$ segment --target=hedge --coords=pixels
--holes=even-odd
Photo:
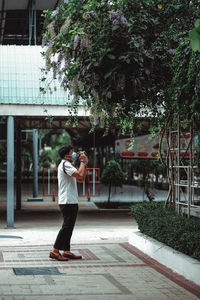
[[[145,202],[138,204],[131,206],[131,213],[137,222],[139,230],[143,233],[173,248],[196,259],[200,260],[200,219],[195,217],[187,218],[184,216],[179,215],[174,211],[168,208],[164,208],[164,202],[155,202],[147,203],[149,202]]]

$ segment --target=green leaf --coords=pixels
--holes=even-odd
[[[195,27],[196,31],[200,34],[200,19],[197,19],[195,22]]]
[[[197,19],[195,22],[195,28],[196,28],[200,27],[200,19]]]
[[[112,60],[116,59],[116,57],[114,55],[108,54],[108,58],[110,58]]]
[[[89,4],[85,4],[83,7],[84,10],[88,10],[90,6]]]
[[[134,41],[134,45],[136,48],[140,47],[140,44],[136,41]]]
[[[200,35],[196,30],[195,28],[191,30],[190,29],[189,34],[191,46],[194,52],[195,51],[200,51]]]
[[[113,31],[118,30],[120,28],[119,25],[113,25],[112,28]]]
[[[104,75],[104,79],[106,79],[112,75],[113,71],[115,71],[118,67],[119,66],[116,67],[112,69]]]

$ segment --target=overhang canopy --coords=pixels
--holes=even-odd
[[[1,10],[3,8],[5,11],[10,10],[27,10],[31,2],[31,0],[0,0],[0,6]],[[47,10],[45,9],[53,10],[60,2],[60,0],[37,0],[36,3],[36,10]]]
[[[0,0],[0,44],[7,45],[22,45],[41,44],[42,41],[43,23],[44,20],[42,14],[44,10],[55,10],[58,4],[60,4],[61,0]]]

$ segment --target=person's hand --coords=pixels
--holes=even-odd
[[[79,159],[81,161],[85,163],[86,166],[88,163],[88,157],[83,153],[84,154],[80,154]]]

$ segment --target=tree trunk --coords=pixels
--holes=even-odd
[[[111,188],[111,182],[109,182],[109,186],[108,199],[108,207],[110,207],[110,202]]]

